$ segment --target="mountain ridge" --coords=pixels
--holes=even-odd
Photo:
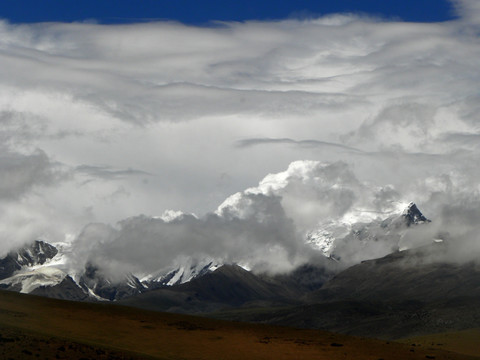
[[[71,272],[68,268],[68,258],[54,246],[43,241],[37,240],[35,242],[9,254],[5,258],[0,260],[0,287],[16,291],[41,293],[46,296],[68,298],[69,294],[75,299],[107,301],[116,301],[157,289],[189,282],[209,274],[222,266],[222,262],[207,258],[201,259],[185,258],[175,269],[142,276],[141,280],[132,273],[109,275],[101,269],[102,264],[97,264],[87,261],[82,271]],[[291,289],[298,291],[308,291],[316,289],[348,263],[343,264],[343,256],[358,246],[375,246],[379,241],[388,243],[387,247],[392,251],[396,250],[401,237],[400,232],[409,227],[429,222],[414,203],[410,203],[403,213],[380,222],[376,220],[369,224],[357,223],[345,237],[334,239],[328,244],[332,249],[331,254],[325,254],[328,258],[323,265],[308,264],[300,266],[287,276],[278,275],[272,276],[262,275],[261,277],[272,285],[282,281]],[[61,293],[64,287],[65,294]]]

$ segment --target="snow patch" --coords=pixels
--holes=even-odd
[[[186,257],[182,257],[176,260],[176,265],[173,269],[167,270],[163,270],[156,273],[144,276],[139,280],[143,283],[147,284],[151,282],[161,283],[170,286],[187,282],[206,273],[214,271],[222,265],[223,263],[207,257],[199,261],[192,258]]]
[[[13,286],[21,284],[21,293],[29,293],[39,287],[44,286],[54,286],[60,284],[64,280],[67,275],[66,273],[56,268],[52,267],[44,267],[33,270],[27,269],[28,270],[21,271],[9,278],[0,281],[0,284],[4,284]]]
[[[88,288],[87,289],[89,295],[97,300],[107,302],[109,302],[109,300],[99,296],[96,294],[95,293],[92,289]]]

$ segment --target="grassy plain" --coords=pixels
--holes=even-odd
[[[402,339],[401,342],[408,344],[414,343],[428,349],[442,349],[468,355],[479,356],[480,352],[480,328],[466,330],[453,332],[449,332]]]
[[[146,311],[109,304],[82,303],[56,300],[4,291],[0,291],[0,359],[51,359],[55,358],[74,359],[217,359],[239,360],[248,359],[356,359],[360,360],[433,359],[476,359],[480,358],[440,349],[395,342],[347,336],[323,331],[298,329],[265,325],[231,322],[191,316]]]

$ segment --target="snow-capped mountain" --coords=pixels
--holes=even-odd
[[[156,273],[144,276],[141,280],[144,285],[151,289],[166,286],[176,285],[188,282],[197,277],[199,277],[214,271],[224,264],[223,263],[207,257],[200,260],[196,260],[192,258],[185,258],[181,260],[175,268],[167,271],[163,270]]]
[[[110,301],[118,300],[123,298],[141,293],[147,288],[132,274],[122,274],[117,280],[103,274],[99,268],[90,263],[87,263],[85,270],[78,282],[79,286],[91,297],[97,300]]]
[[[17,271],[25,267],[29,267],[43,264],[57,255],[58,251],[55,247],[43,241],[37,240],[31,244],[15,251],[11,251],[2,259],[0,259],[0,280],[5,279],[13,275]]]
[[[321,251],[326,257],[330,257],[334,248],[336,240],[344,237],[348,234],[350,230],[350,226],[346,224],[338,223],[331,221],[320,225],[320,226],[315,229],[306,232],[306,242],[316,249]]]
[[[401,214],[397,213],[384,218],[380,217],[373,218],[369,221],[347,222],[341,220],[337,222],[332,221],[322,224],[317,228],[308,232],[306,237],[307,243],[311,244],[314,248],[318,249],[326,256],[337,260],[350,259],[350,262],[344,265],[349,265],[374,258],[384,256],[401,248],[408,248],[402,241],[405,236],[410,229],[417,225],[432,222],[424,216],[418,208],[415,203],[411,202],[406,206]]]
[[[0,282],[0,286],[12,290],[16,290],[23,293],[31,293],[36,289],[43,286],[46,287],[50,287],[58,285],[64,280],[67,275],[62,271],[52,267],[47,266],[34,269],[25,268],[10,277],[5,279]]]
[[[4,289],[53,297],[80,300],[92,299],[103,300],[114,300],[139,293],[145,288],[135,276],[129,275],[114,281],[105,277],[91,264],[87,264],[81,275],[71,269],[68,258],[69,244],[59,244],[60,251],[55,246],[40,240],[36,240],[31,244],[10,253],[0,261],[0,288]]]
[[[405,222],[408,227],[414,225],[422,224],[431,222],[431,220],[427,219],[420,211],[416,205],[415,203],[411,202],[404,211],[402,215],[403,218]]]
[[[118,274],[113,277],[104,273],[100,267],[88,262],[83,271],[73,270],[69,263],[71,247],[68,242],[57,244],[58,248],[44,241],[36,240],[31,244],[11,252],[0,261],[0,288],[15,291],[53,297],[80,300],[115,301],[150,290],[166,286],[181,284],[215,270],[223,264],[207,258],[197,261],[190,258],[186,258],[179,262],[175,268],[156,272],[142,277],[141,281],[133,274]]]
[[[85,300],[87,297],[69,274],[61,266],[65,261],[64,257],[55,246],[41,240],[36,240],[33,243],[11,252],[0,261],[0,288],[19,292],[65,299],[78,300]]]
[[[116,301],[152,290],[186,283],[212,272],[224,265],[222,261],[207,257],[200,258],[185,257],[177,259],[176,266],[147,275],[123,274],[105,274],[101,265],[87,262],[82,271],[71,269],[72,248],[69,242],[57,244],[58,248],[44,241],[37,240],[31,244],[10,253],[0,261],[0,288],[27,293],[80,300]],[[401,248],[403,235],[415,226],[430,222],[420,211],[414,203],[410,203],[403,211],[385,218],[377,217],[369,221],[364,221],[372,218],[371,214],[359,215],[355,218],[363,221],[354,222],[351,215],[349,221],[342,220],[337,222],[331,221],[307,232],[304,240],[327,257],[348,266],[344,259],[349,259],[353,263],[384,256]]]
[[[17,291],[24,293],[35,293],[43,288],[51,288],[61,285],[64,281],[73,283],[73,279],[62,269],[52,265],[56,264],[62,256],[56,247],[42,240],[35,240],[33,243],[11,252],[0,261],[0,288]]]

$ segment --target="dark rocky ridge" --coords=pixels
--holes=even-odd
[[[124,276],[120,279],[113,280],[105,277],[97,267],[90,263],[87,263],[84,273],[79,280],[79,284],[86,294],[89,294],[89,289],[98,296],[106,300],[115,301],[113,300],[118,300],[139,294],[146,290],[143,284],[134,276],[130,274]]]
[[[356,335],[386,338],[398,338],[431,333],[461,330],[480,326],[480,265],[474,262],[464,263],[456,263],[448,260],[449,243],[434,243],[420,248],[393,253],[382,258],[363,262],[340,273],[327,282],[321,289],[305,294],[301,305],[284,308],[253,309],[248,311],[229,310],[216,313],[211,315],[223,319],[258,322],[299,327],[323,329]]]
[[[41,286],[35,289],[30,294],[35,295],[58,299],[80,301],[89,300],[88,293],[87,293],[77,285],[71,277],[67,275],[62,282],[54,286]]]
[[[421,212],[418,208],[415,203],[411,202],[408,206],[407,208],[402,215],[407,225],[408,226],[431,222],[431,220],[427,219]]]
[[[150,291],[143,294],[120,301],[123,304],[153,310],[186,313],[205,313],[224,308],[235,308],[245,306],[262,306],[266,304],[292,304],[294,295],[292,290],[271,279],[263,279],[237,265],[224,265],[216,270],[201,277],[196,278],[186,283]]]
[[[11,251],[2,259],[0,259],[0,280],[5,279],[13,275],[17,271],[25,266],[42,265],[48,260],[53,258],[59,251],[53,246],[41,240],[35,240],[33,243],[15,251]]]
[[[353,266],[340,273],[330,280],[319,290],[309,295],[310,301],[351,300],[364,300],[401,301],[414,300],[426,302],[438,301],[463,296],[480,296],[480,266],[477,262],[459,263],[450,261],[448,255],[449,243],[441,242],[414,249],[396,252],[379,259],[365,261],[360,264]]]

